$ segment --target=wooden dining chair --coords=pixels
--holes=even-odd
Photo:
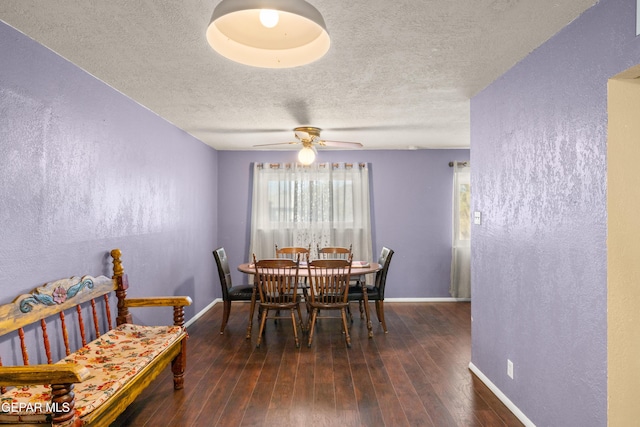
[[[221,247],[214,250],[213,254],[217,267],[222,290],[223,304],[223,317],[220,329],[220,334],[223,334],[230,315],[232,301],[251,301],[250,314],[250,323],[246,338],[250,338],[251,323],[254,315],[255,303],[254,286],[248,285],[243,285],[233,286],[230,271],[229,264],[225,248]]]
[[[295,247],[295,246],[279,248],[276,243],[275,248],[276,258],[280,258],[291,259],[297,260],[303,264],[306,264],[310,260],[311,244],[307,247]],[[306,287],[307,277],[302,277],[304,278],[299,278],[299,285],[302,290],[303,295],[303,299],[306,301],[308,299]]]
[[[352,254],[352,245],[349,245],[349,247],[340,247],[336,246],[319,248],[321,247],[318,244],[317,249],[318,259],[348,259]],[[364,276],[351,274],[350,286],[355,286],[359,284],[361,280],[364,280]]]
[[[368,304],[364,304],[364,299],[363,286],[366,286],[367,296],[367,301],[375,301],[376,315],[383,328],[385,334],[388,332],[384,316],[384,295],[385,291],[387,274],[394,251],[386,247],[383,247],[378,261],[382,268],[376,273],[375,280],[373,285],[367,285],[361,282],[358,285],[350,286],[348,297],[348,301],[358,301],[360,310],[361,318],[363,317],[363,308],[368,326],[371,323]]]
[[[287,317],[279,315],[281,311],[288,310],[292,321],[296,349],[300,346],[297,330],[297,323],[304,329],[300,309],[301,299],[298,290],[299,261],[290,259],[273,259],[257,260],[254,254],[255,275],[254,279],[259,292],[259,305],[261,309],[261,319],[258,339],[255,347],[260,347],[267,318],[277,319]],[[296,322],[295,311],[299,316]]]
[[[321,248],[318,244],[317,249],[318,259],[347,259],[351,256],[352,252],[352,244],[348,247],[340,247],[336,246],[330,247],[325,247]]]
[[[281,247],[280,249],[276,243],[275,250],[276,258],[280,258],[297,259],[299,254],[299,262],[308,262],[310,255],[310,250],[311,246],[307,247]]]
[[[335,310],[339,310],[347,347],[351,347],[351,341],[348,330],[346,309],[348,305],[348,297],[349,283],[351,271],[351,256],[345,260],[338,259],[316,260],[312,261],[308,264],[309,294],[309,298],[308,305],[311,311],[311,316],[308,322],[309,333],[308,346],[311,347],[316,322],[319,317],[331,317],[323,315],[326,311]],[[319,315],[321,309],[323,316]]]

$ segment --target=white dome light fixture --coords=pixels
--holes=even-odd
[[[305,144],[298,154],[298,161],[305,166],[310,165],[315,161],[316,156],[316,152],[315,148],[311,145],[307,145]]]
[[[308,64],[322,58],[330,48],[330,39],[323,17],[315,7],[303,0],[222,0],[214,9],[206,34],[207,40],[214,50],[226,58],[246,65],[265,68],[290,68]]]

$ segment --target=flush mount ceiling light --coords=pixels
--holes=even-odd
[[[322,15],[315,7],[303,0],[222,0],[215,8],[206,33],[207,40],[214,50],[226,58],[246,65],[267,68],[288,68],[304,65],[320,59],[330,48],[330,39]]]
[[[308,144],[304,144],[303,148],[299,151],[298,156],[298,160],[301,164],[306,165],[311,165],[315,160],[316,156],[316,152],[315,147],[310,143],[306,143]]]

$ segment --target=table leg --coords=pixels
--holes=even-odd
[[[302,294],[302,298],[304,301],[307,313],[307,320],[306,322],[302,322],[302,318],[300,319],[302,324],[302,330],[303,332],[308,331],[311,315],[311,310],[309,304],[309,297],[307,288],[306,283],[301,284]]]
[[[368,337],[371,338],[373,337],[372,324],[370,317],[369,304],[368,299],[367,288],[366,283],[363,282],[362,286],[363,294],[363,299],[366,319],[368,332]]]
[[[252,325],[254,314],[256,302],[256,298],[257,288],[255,284],[254,283],[252,294],[250,305],[250,312],[248,321],[248,325],[246,335],[246,339],[250,339],[251,337],[252,329]]]

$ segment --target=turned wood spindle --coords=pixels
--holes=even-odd
[[[75,414],[74,407],[75,409],[75,393],[73,392],[74,386],[73,384],[52,384],[51,389],[52,401],[54,410],[52,420],[56,425],[61,424],[72,419]]]
[[[118,300],[117,305],[118,313],[116,319],[117,326],[126,323],[132,323],[132,317],[128,308],[125,304],[125,300],[127,296],[128,281],[124,271],[120,257],[122,252],[118,249],[114,249],[110,252],[113,259],[113,268],[114,274],[112,277],[115,282],[117,287],[116,292],[116,296]]]

